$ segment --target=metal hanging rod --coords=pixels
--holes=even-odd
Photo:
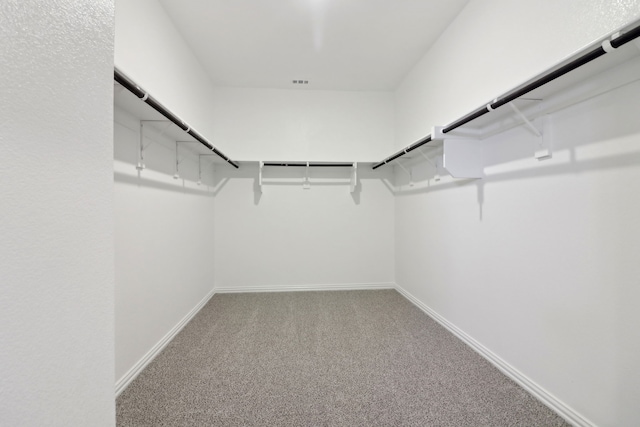
[[[281,167],[340,167],[353,167],[354,163],[318,163],[294,162],[290,163],[278,162],[264,162],[262,166]]]
[[[116,68],[114,68],[114,80],[157,111],[207,148],[215,154],[234,167],[239,168],[238,164],[225,155],[211,144],[205,138],[183,121],[165,107],[148,93],[143,90],[129,78]]]
[[[620,35],[605,39],[599,46],[588,51],[575,59],[523,86],[500,96],[496,98],[485,106],[477,109],[450,124],[442,129],[442,133],[447,133],[464,125],[548,83],[614,50],[639,37],[640,37],[640,24]],[[373,165],[374,170],[431,141],[433,136],[430,134],[422,139],[378,163]]]
[[[374,170],[412,151],[432,141],[432,137],[430,133],[424,138],[410,145],[404,149],[399,151],[396,153],[388,157],[382,161],[372,166]]]

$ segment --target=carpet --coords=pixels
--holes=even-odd
[[[116,404],[118,426],[560,426],[568,426],[566,422],[394,290],[217,294],[118,398]]]

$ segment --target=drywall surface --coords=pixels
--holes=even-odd
[[[433,167],[422,161],[412,167],[415,186],[409,187],[404,172],[396,176],[401,189],[396,201],[396,280],[405,290],[574,411],[576,423],[604,426],[633,426],[639,421],[640,371],[636,362],[640,357],[640,337],[635,329],[640,319],[637,309],[640,243],[638,184],[640,176],[640,128],[634,114],[639,108],[640,85],[636,82],[551,114],[550,118],[554,157],[540,162],[533,158],[535,139],[526,127],[518,127],[483,141],[486,178],[479,180],[455,180],[446,176],[436,183]],[[522,78],[527,63],[516,49],[507,51],[512,60],[507,68],[499,51],[520,43],[529,54],[553,62],[599,35],[624,23],[638,9],[638,2],[611,3],[591,2],[570,2],[581,17],[571,19],[562,4],[544,2],[549,19],[535,19],[538,2],[517,2],[498,1],[472,2],[428,55],[434,55],[446,45],[450,56],[472,62],[483,55],[497,64],[495,76],[488,72],[490,67],[481,60],[470,71],[444,58],[429,71],[420,63],[397,93],[399,146],[428,130],[409,115],[410,104],[432,125],[456,118]],[[497,44],[491,40],[496,14],[507,28],[499,28],[510,35]],[[428,94],[441,113],[421,103],[419,94]],[[524,31],[509,31],[510,22],[517,22]],[[561,36],[568,38],[559,47],[550,41]],[[557,21],[574,22],[568,32]],[[462,24],[468,27],[465,34],[455,31]],[[483,82],[480,89],[473,89],[479,80]],[[463,106],[458,110],[453,104],[455,100]],[[458,86],[469,88],[468,96]],[[627,66],[638,70],[637,62]]]
[[[303,189],[305,168],[264,168],[262,194],[258,184],[258,166],[244,165],[238,172],[220,168],[215,174],[220,188],[216,198],[215,274],[216,288],[227,290],[259,289],[274,290],[292,288],[321,288],[375,286],[391,286],[394,280],[393,264],[394,202],[388,172],[373,173],[363,165],[355,194],[349,191],[350,168],[331,169],[313,168],[310,172],[310,189]]]
[[[161,102],[193,126],[226,154],[237,160],[363,161],[377,161],[393,148],[393,94],[386,92],[340,92],[297,90],[268,90],[233,88],[213,88],[201,66],[156,0],[134,2],[118,1],[116,19],[116,65]],[[295,186],[275,185],[269,187],[270,197],[259,201],[255,191],[257,163],[243,163],[240,172],[221,166],[216,175],[215,251],[204,252],[214,261],[216,285],[221,287],[393,283],[393,198],[387,183],[377,176],[364,176],[355,195],[349,193],[349,170],[328,171],[318,179],[330,181],[329,185],[314,185],[311,191],[302,192],[299,176]],[[168,178],[172,171],[170,162],[165,161],[161,167]],[[127,361],[120,364],[119,373],[136,358],[127,356]],[[301,237],[314,242],[301,246],[297,240]],[[117,242],[127,238],[117,231]],[[138,355],[148,343],[139,347],[134,353]],[[116,202],[118,206],[120,194],[117,189]]]
[[[116,40],[115,63],[117,67],[234,160],[372,161],[379,161],[393,148],[394,105],[393,92],[346,92],[293,89],[289,90],[270,90],[239,88],[214,88],[202,66],[173,24],[158,0],[118,1],[116,11]]]
[[[479,107],[485,105],[496,97],[540,73],[601,36],[640,16],[640,1],[578,0],[555,1],[551,0],[471,0],[396,90],[396,149],[400,149],[428,135],[433,126],[446,125]]]
[[[116,0],[115,64],[118,68],[193,128],[210,140],[214,127],[210,114],[210,100],[212,96],[212,85],[202,66],[176,29],[167,13],[157,0]],[[228,147],[218,146],[225,154]]]
[[[126,112],[116,108],[114,129],[115,217],[115,264],[116,268],[115,321],[116,378],[119,384],[132,368],[203,299],[213,290],[214,187],[211,157],[201,158],[201,185],[197,185],[199,158],[194,144],[179,144],[179,179],[174,179],[175,167],[175,141],[162,134],[164,124],[146,123],[144,132],[145,158],[146,169],[140,172],[135,167],[138,157],[140,121]]]
[[[636,364],[640,354],[640,337],[637,332],[640,267],[636,257],[640,250],[640,201],[638,197],[640,173],[640,128],[632,113],[639,108],[640,85],[636,83],[553,115],[554,158],[541,162],[533,158],[534,141],[526,129],[518,128],[485,141],[486,178],[480,181],[454,180],[448,177],[435,184],[429,165],[418,164],[413,173],[431,180],[431,186],[401,192],[396,201],[396,255],[397,281],[400,286],[587,419],[600,426],[633,426],[640,418],[637,401],[640,396],[640,370]]]
[[[394,101],[392,92],[351,92],[297,90],[217,88],[212,99],[212,117],[215,124],[214,139],[223,146],[230,147],[230,153],[240,160],[323,161],[367,162],[379,161],[393,149]]]
[[[113,395],[114,370],[113,307],[114,275],[113,257],[112,94],[114,11],[112,1],[100,0],[87,3],[65,0],[51,2],[7,0],[0,3],[0,57],[2,61],[0,116],[0,168],[3,178],[0,184],[0,406],[0,426],[111,426],[116,423]]]
[[[148,124],[144,142],[146,169],[139,174],[135,168],[141,123],[125,111],[116,110],[114,147],[116,246],[116,385],[120,387],[143,366],[143,361],[163,339],[213,289],[213,224],[214,194],[211,161],[209,157],[203,160],[202,186],[196,186],[198,170],[198,150],[184,143],[181,148],[180,179],[174,181],[175,165],[175,139],[162,134],[165,124]],[[115,65],[167,107],[208,139],[212,140],[212,124],[210,117],[211,84],[201,65],[181,37],[163,8],[156,0],[118,1],[116,7]],[[184,140],[193,139],[184,134]]]
[[[387,185],[376,177],[361,181],[362,194],[351,197],[348,184],[349,170],[340,170],[336,179],[342,184],[321,186],[306,194],[284,186],[271,188],[282,196],[254,206],[256,166],[244,162],[239,172],[220,166],[215,182],[197,188],[196,164],[181,164],[188,179],[173,181],[175,156],[170,139],[157,134],[145,154],[148,169],[136,175],[138,124],[128,114],[118,112],[116,128],[116,377],[121,380],[156,343],[212,289],[214,276],[219,286],[234,287],[238,286],[393,283],[393,198]],[[237,88],[215,88],[157,0],[117,1],[115,65],[233,159],[328,161],[350,161],[377,160],[393,147],[393,93],[368,92],[330,92],[299,90],[252,90]],[[298,237],[315,233],[306,220],[325,225],[308,253],[299,252],[299,245],[286,246]],[[276,269],[266,263],[261,251],[266,250],[271,258],[281,256]],[[214,216],[213,197],[219,199]],[[278,251],[271,250],[276,239]]]

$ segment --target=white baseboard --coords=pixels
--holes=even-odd
[[[302,285],[292,286],[269,286],[226,287],[215,288],[208,294],[172,329],[124,375],[116,382],[115,389],[116,398],[165,347],[200,310],[214,294],[219,293],[280,292],[303,291],[357,290],[395,289],[416,306],[468,345],[502,372],[574,426],[585,427],[594,427],[594,424],[512,366],[419,300],[407,291],[395,283],[371,283],[367,284]]]
[[[363,290],[386,289],[395,289],[395,283],[387,283],[340,284],[308,285],[293,285],[271,286],[258,286],[218,287],[214,288],[216,293],[245,293],[268,292],[281,292],[304,291],[326,291],[349,290]]]
[[[144,369],[166,346],[201,309],[211,298],[216,293],[215,289],[210,292],[185,316],[155,345],[126,373],[115,383],[115,397],[119,396],[126,388]]]
[[[522,373],[502,359],[497,355],[450,322],[398,285],[396,284],[396,290],[411,302],[436,321],[468,345],[502,372],[559,415],[574,426],[585,427],[594,427],[594,424]]]

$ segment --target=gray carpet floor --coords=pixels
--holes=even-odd
[[[215,295],[200,312],[117,399],[117,426],[561,426],[569,425],[394,290],[358,291],[224,294]]]

